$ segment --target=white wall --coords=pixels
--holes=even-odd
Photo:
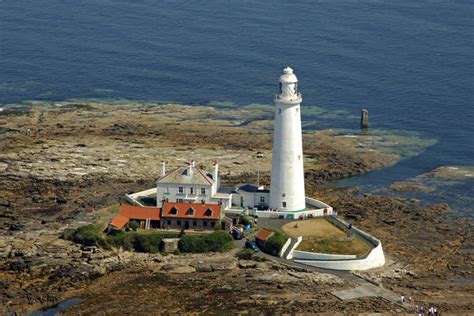
[[[296,261],[296,259],[301,260],[329,260],[348,259],[354,259],[358,257],[355,255],[339,255],[329,254],[310,252],[294,250],[293,255],[293,257]]]
[[[366,257],[359,259],[333,260],[306,260],[298,259],[294,257],[295,262],[315,267],[328,269],[339,270],[366,270],[383,266],[385,262],[384,254],[381,243],[379,245],[372,249]]]
[[[166,183],[157,183],[157,207],[162,207],[161,202],[163,199],[167,199],[171,202],[175,202],[179,199],[183,199],[184,202],[192,202],[199,203],[203,199],[206,203],[210,202],[211,194],[211,185],[194,185]],[[201,188],[206,188],[206,194],[204,195],[201,194]],[[183,187],[183,194],[179,193],[179,187]],[[192,187],[194,191],[192,195],[190,192],[190,188]]]

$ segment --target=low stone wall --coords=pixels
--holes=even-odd
[[[316,253],[307,252],[294,250],[292,254],[295,262],[315,267],[336,270],[366,270],[382,266],[385,264],[385,259],[382,244],[377,238],[353,226],[352,226],[351,231],[371,244],[373,247],[366,255],[361,257],[346,255],[336,255]],[[333,217],[330,219],[333,223],[347,231],[348,223],[341,219]]]

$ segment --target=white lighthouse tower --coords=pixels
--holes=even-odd
[[[270,208],[290,212],[305,210],[305,193],[302,142],[302,136],[300,112],[301,95],[298,91],[298,81],[291,67],[286,67],[280,77],[280,91],[274,100],[275,104],[275,120],[273,144],[270,197]]]

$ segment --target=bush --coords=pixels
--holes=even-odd
[[[254,256],[254,251],[247,248],[243,249],[240,250],[240,251],[236,253],[236,257],[241,260],[252,260]]]
[[[79,243],[86,246],[98,246],[103,244],[103,239],[101,231],[101,225],[94,225],[90,224],[88,225],[82,226],[76,229],[73,234],[68,233],[70,239],[72,236],[72,241]]]
[[[277,256],[285,243],[286,243],[288,237],[283,234],[279,232],[274,232],[274,234],[266,241],[262,250],[267,253],[273,255]]]
[[[208,247],[208,251],[221,252],[231,249],[233,245],[233,239],[231,235],[227,232],[223,231],[217,231],[210,234],[204,236],[204,239]]]
[[[206,242],[204,241],[203,237],[194,235],[185,235],[179,240],[178,245],[178,247],[180,251],[180,252],[189,253],[200,253],[207,252],[208,250],[208,246]]]
[[[231,249],[233,244],[233,240],[230,234],[224,231],[216,231],[214,232],[203,236],[191,235],[185,235],[179,240],[178,246],[180,251],[186,253],[202,253],[211,251],[218,252],[222,252]]]
[[[159,247],[162,239],[160,235],[158,234],[133,234],[135,235],[134,242],[134,249],[139,252],[142,252],[155,253],[159,252]]]
[[[133,220],[128,223],[128,228],[134,231],[136,231],[138,229],[140,225],[139,224],[136,220]]]
[[[107,237],[107,242],[112,246],[118,248],[122,247],[124,249],[129,251],[134,249],[134,247],[135,233],[126,233],[123,231],[119,231],[117,232],[112,234]]]

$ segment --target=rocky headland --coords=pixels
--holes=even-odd
[[[152,187],[159,174],[159,161],[166,160],[171,167],[192,159],[209,169],[214,161],[219,161],[223,182],[229,184],[255,181],[259,170],[261,182],[268,184],[271,163],[272,109],[253,107],[219,109],[200,106],[168,105],[69,103],[38,104],[1,111],[0,120],[0,312],[25,312],[51,305],[70,297],[79,296],[82,300],[76,309],[67,310],[69,314],[94,313],[100,310],[103,314],[142,313],[153,310],[157,313],[211,313],[223,312],[264,313],[269,311],[285,313],[308,312],[398,312],[402,310],[389,301],[375,297],[342,302],[330,293],[335,290],[353,287],[355,280],[331,274],[296,268],[277,261],[245,261],[236,259],[233,252],[211,255],[163,255],[140,254],[114,250],[91,253],[70,242],[59,238],[62,230],[97,220],[96,210],[118,203],[126,193]],[[328,181],[358,174],[395,163],[402,157],[403,137],[394,146],[390,136],[345,135],[331,131],[304,132],[305,174],[308,193],[331,204],[341,214],[346,214],[354,223],[381,239],[390,262],[382,269],[357,274],[357,277],[413,297],[418,303],[435,304],[445,312],[468,312],[474,309],[472,222],[449,217],[449,205],[421,205],[416,201],[392,197],[363,194],[354,189],[333,189],[326,186]]]

